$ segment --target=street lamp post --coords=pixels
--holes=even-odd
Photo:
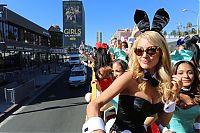
[[[196,15],[197,15],[197,33],[199,36],[199,13],[196,12],[192,10],[188,9],[184,9],[181,11],[185,12],[189,11],[190,12]]]
[[[198,13],[197,20],[197,33],[199,36],[199,15]]]

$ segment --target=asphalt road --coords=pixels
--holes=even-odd
[[[28,133],[32,132],[43,133],[49,132],[54,133],[58,133],[62,132],[69,133],[81,133],[82,124],[84,123],[85,119],[85,110],[87,104],[84,99],[84,96],[88,91],[90,80],[85,87],[75,88],[69,87],[67,83],[68,76],[69,76],[67,72],[43,93],[32,102],[22,107],[0,124],[0,132],[5,132],[14,133],[18,132],[22,133]]]

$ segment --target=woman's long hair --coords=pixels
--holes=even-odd
[[[114,64],[116,63],[120,65],[124,73],[128,68],[128,64],[124,61],[120,59],[116,59],[111,63]]]
[[[171,77],[172,73],[171,70],[172,70],[171,66],[169,50],[168,49],[166,39],[157,32],[153,31],[146,31],[137,37],[135,42],[129,53],[129,71],[131,71],[133,72],[135,77],[137,78],[139,83],[138,88],[142,91],[144,91],[145,90],[147,81],[142,80],[142,79],[144,76],[144,71],[141,67],[134,52],[134,49],[137,48],[138,44],[139,44],[141,39],[144,38],[148,40],[152,45],[160,47],[162,52],[161,54],[162,54],[157,65],[156,66],[157,76],[156,74],[158,81],[159,79],[159,86],[156,88],[163,98],[168,101],[169,100],[172,98],[171,91]]]
[[[193,64],[189,61],[180,61],[176,63],[173,68],[173,74],[177,75],[175,74],[177,74],[177,70],[180,64],[186,63],[190,65],[192,67],[194,75],[194,79],[191,85],[191,92],[193,92],[195,94],[200,94],[200,90],[199,85],[200,83],[198,75],[199,75],[198,71],[194,64]]]
[[[98,78],[99,80],[98,74],[98,70],[99,72],[100,68],[108,66],[110,66],[111,61],[110,57],[110,53],[106,50],[108,49],[102,48],[98,48],[96,52],[95,59],[94,65],[95,64],[94,70],[96,75],[97,80]]]

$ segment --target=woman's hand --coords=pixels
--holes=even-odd
[[[91,81],[91,87],[93,83],[94,85],[96,83],[97,85],[98,80],[96,79],[95,79]]]
[[[92,85],[92,84],[96,84],[98,87],[99,83],[97,79],[95,79],[91,81],[91,87]]]
[[[195,98],[193,100],[195,104],[200,104],[200,95],[195,95]]]
[[[182,80],[181,82],[181,77],[180,77],[176,75],[172,75],[172,82],[171,80],[172,84],[172,91],[176,94],[178,94],[183,85]]]

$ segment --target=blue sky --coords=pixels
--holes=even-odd
[[[86,44],[93,46],[96,42],[96,33],[100,30],[103,34],[103,42],[109,43],[109,40],[114,32],[118,29],[129,28],[133,28],[134,25],[133,16],[136,9],[141,9],[146,11],[149,16],[150,22],[152,22],[152,19],[156,10],[160,8],[164,8],[169,13],[170,17],[170,21],[168,25],[164,28],[168,33],[177,28],[179,23],[184,26],[189,22],[195,25],[197,24],[197,15],[199,11],[199,0],[82,0],[84,5],[85,13],[85,24]],[[35,23],[47,29],[52,25],[57,24],[63,29],[62,16],[62,0],[1,0],[1,4],[7,4],[7,8],[26,18]],[[182,12],[182,9],[192,10],[193,12],[190,11],[186,12]]]

